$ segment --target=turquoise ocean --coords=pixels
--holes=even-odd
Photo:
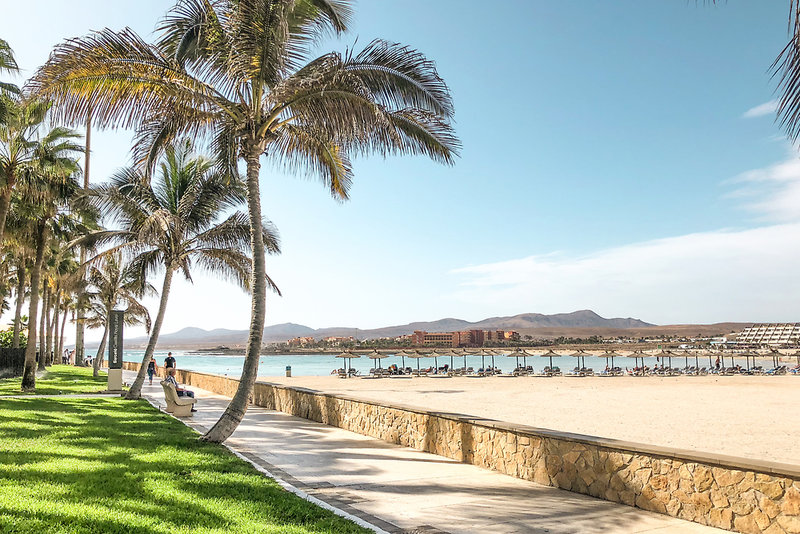
[[[293,376],[327,376],[334,370],[345,366],[344,360],[335,358],[335,354],[320,355],[278,354],[276,355],[262,355],[259,362],[259,376],[285,376],[286,366],[291,366]],[[171,350],[177,361],[178,368],[234,377],[240,377],[245,356],[230,355],[198,354],[177,350]],[[352,360],[352,367],[358,370],[361,375],[368,374],[370,368],[377,367],[377,363],[363,356]],[[492,365],[492,359],[488,355],[482,360],[480,356],[468,356],[465,361],[468,367],[479,368]],[[515,359],[504,356],[495,356],[494,364],[505,372],[510,372],[516,365]],[[421,358],[418,365],[423,368],[451,364],[449,357],[441,357],[436,361],[432,358]],[[553,358],[553,364],[565,371],[571,370],[576,364],[576,359],[571,357]],[[585,364],[598,372],[606,367],[606,359],[595,357],[586,357]],[[527,365],[533,366],[537,372],[550,363],[547,358],[527,357]],[[123,353],[124,361],[141,362],[144,350],[128,350]],[[385,368],[393,364],[401,366],[403,362],[400,356],[391,355],[381,360],[380,365]],[[624,369],[634,367],[633,358],[615,358],[614,364]],[[160,367],[168,352],[159,350],[155,352],[157,361]],[[672,367],[683,367],[685,363],[684,358],[673,358]],[[647,357],[645,364],[651,367],[661,363],[653,357]],[[415,368],[418,361],[405,357],[405,366]],[[453,362],[454,367],[463,367],[464,357],[456,357]],[[708,357],[699,357],[700,367],[709,367]],[[745,367],[745,358],[737,358],[735,363]],[[694,358],[689,357],[688,365],[695,365]],[[759,361],[760,365],[771,367],[771,363]],[[725,364],[730,365],[727,357]]]

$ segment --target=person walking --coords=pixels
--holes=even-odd
[[[149,384],[152,385],[153,381],[153,375],[157,373],[157,366],[155,358],[151,358],[149,363],[148,364],[147,372],[149,379]]]
[[[170,368],[176,368],[176,361],[171,352],[168,352],[168,356],[165,359],[164,366],[166,371],[164,372],[168,372]]]

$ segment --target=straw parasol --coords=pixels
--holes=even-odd
[[[671,369],[672,365],[671,360],[674,355],[672,351],[665,349],[660,349],[656,352],[650,355],[655,357],[661,361],[662,369],[664,366],[664,359],[669,359],[669,368]]]
[[[419,361],[421,358],[430,357],[427,355],[423,354],[418,351],[413,351],[413,354],[408,355],[409,357],[417,360],[417,369],[419,372],[420,368],[420,364]]]
[[[552,358],[555,357],[562,357],[562,355],[553,351],[554,350],[550,349],[548,350],[539,356],[541,357],[545,357],[549,358],[549,363],[550,363],[549,367],[552,369],[553,365]]]
[[[434,367],[438,372],[438,357],[445,357],[449,355],[444,351],[440,351],[434,350],[429,355],[429,357],[434,357]]]
[[[373,352],[369,353],[367,357],[373,360],[377,360],[379,370],[381,367],[381,361],[379,360],[389,357],[389,356],[390,355],[381,353],[376,349],[374,349]]]
[[[347,370],[348,375],[352,367],[351,362],[352,358],[359,358],[360,355],[352,353],[348,351],[344,351],[335,357],[345,359]]]
[[[753,365],[755,368],[756,358],[761,355],[752,350],[746,350],[743,352],[739,353],[740,356],[744,356],[746,359],[746,367],[749,372],[750,369],[750,358],[753,357]]]
[[[394,355],[400,355],[403,369],[405,369],[405,359],[406,355],[410,354],[413,351],[400,351]]]
[[[454,357],[464,354],[464,351],[458,352],[458,351],[454,349],[450,349],[446,351],[442,351],[442,354],[446,355],[450,357],[450,369],[452,370],[454,367]]]
[[[586,352],[583,350],[578,350],[568,355],[577,358],[577,364],[580,369],[585,368],[585,360]]]
[[[613,370],[614,364],[614,357],[622,357],[624,356],[615,350],[607,350],[602,354],[597,355],[606,359],[606,366],[608,366],[608,361],[610,357],[611,360],[611,367]]]
[[[518,349],[515,349],[515,350],[507,354],[507,357],[514,357],[516,362],[516,366],[518,369],[519,365],[519,358],[523,356],[524,364],[525,366],[526,364],[526,359],[527,355],[525,352]]]
[[[641,370],[642,374],[644,374],[645,361],[646,354],[641,350],[634,350],[633,352],[625,356],[629,358],[631,357],[635,358],[635,368],[640,368]],[[641,367],[639,366],[638,361],[639,357],[642,359],[642,363]]]

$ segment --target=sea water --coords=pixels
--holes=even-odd
[[[335,354],[278,354],[276,355],[261,355],[259,362],[258,376],[285,376],[286,366],[291,366],[292,376],[325,376],[347,365],[343,359],[335,358]],[[176,359],[178,368],[234,377],[241,376],[244,359],[243,355],[200,354],[177,350],[172,350],[173,355]],[[406,367],[425,368],[445,365],[457,367],[464,367],[464,357],[455,357],[451,365],[451,357],[440,357],[436,359],[428,357],[417,360],[406,357],[404,361]],[[359,371],[361,375],[368,374],[370,369],[378,366],[377,361],[363,356],[351,360],[351,366]],[[511,372],[517,365],[516,359],[503,356],[494,356],[494,365],[505,372]],[[466,356],[466,366],[476,369],[492,365],[492,357]],[[560,367],[563,372],[570,371],[577,363],[577,359],[572,357],[553,358],[553,365]],[[595,357],[585,357],[585,364],[597,372],[602,371],[606,365],[606,359]],[[526,363],[539,372],[550,363],[548,358],[528,357]],[[123,361],[141,362],[144,350],[130,350],[123,353]],[[391,355],[380,361],[380,365],[385,368],[393,364],[403,366],[403,359],[399,356]],[[615,358],[614,365],[623,368],[633,369],[635,361],[631,358]],[[155,355],[158,365],[162,367],[164,359],[167,355],[167,351],[156,351]],[[666,362],[657,361],[655,357],[648,357],[644,363],[651,368]],[[685,362],[683,357],[673,357],[672,367],[683,367]],[[710,367],[708,358],[704,356],[699,358],[699,367]],[[767,368],[772,366],[770,362],[759,360],[759,364]],[[736,363],[745,367],[745,358],[737,358]],[[695,366],[695,357],[689,357],[688,365]],[[726,365],[732,365],[727,356],[725,360]],[[518,364],[524,364],[521,357]]]

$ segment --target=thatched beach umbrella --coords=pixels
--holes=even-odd
[[[755,359],[761,355],[752,350],[746,350],[740,353],[740,356],[744,356],[746,359],[746,367],[749,372],[751,368],[750,363],[750,358],[753,357],[753,367],[755,367]]]
[[[419,351],[414,351],[414,353],[408,355],[409,357],[417,360],[417,369],[419,372],[420,368],[420,365],[419,360],[422,358],[429,357],[428,355],[420,353]]]
[[[495,365],[495,356],[498,355],[502,355],[502,352],[500,352],[493,350],[488,350],[484,349],[481,354],[483,356],[485,352],[485,354],[490,356],[491,358],[492,366],[494,369]]]
[[[577,366],[581,369],[585,368],[585,360],[586,352],[583,350],[578,350],[568,355],[577,358]]]
[[[408,353],[410,353],[410,351],[400,351],[395,355],[400,355],[403,369],[405,369],[405,358]]]
[[[656,357],[658,362],[660,360],[662,368],[664,367],[664,363],[667,358],[669,361],[669,368],[671,369],[672,365],[671,364],[671,359],[673,354],[670,350],[664,349],[660,349],[655,352],[649,355]]]
[[[438,357],[445,357],[448,355],[443,351],[434,350],[428,355],[434,357],[434,367],[437,371],[438,369]]]
[[[381,366],[381,361],[379,360],[389,357],[389,355],[387,354],[380,353],[376,348],[375,350],[367,355],[367,357],[373,360],[377,360],[378,367],[380,370]]]
[[[606,366],[608,366],[608,361],[610,357],[611,360],[611,368],[614,369],[614,357],[622,357],[624,356],[615,350],[607,350],[602,354],[597,355],[606,359]]]
[[[514,357],[516,362],[516,366],[518,369],[519,365],[519,358],[523,356],[524,360],[527,355],[523,352],[518,349],[515,350],[507,354],[507,357]]]
[[[454,358],[463,355],[465,355],[465,351],[464,349],[460,350],[453,349],[449,349],[449,350],[442,352],[445,354],[450,357],[450,369],[454,369]]]
[[[635,350],[631,353],[625,356],[629,358],[631,357],[635,358],[635,368],[640,368],[642,375],[644,374],[645,360],[646,354],[641,350]],[[642,363],[640,367],[639,365],[638,358],[642,358]]]
[[[552,349],[547,350],[547,351],[540,355],[540,357],[545,357],[549,358],[549,366],[552,370],[553,364],[552,357],[562,357],[562,355],[553,351]]]
[[[335,357],[345,359],[346,367],[348,375],[352,367],[351,362],[352,358],[357,358],[361,357],[357,354],[352,353],[348,351],[344,351]]]

